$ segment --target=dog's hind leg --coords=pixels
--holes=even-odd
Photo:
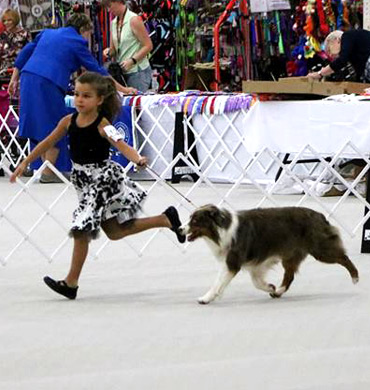
[[[231,270],[226,262],[222,262],[222,264],[217,277],[213,285],[208,292],[198,299],[198,303],[203,304],[207,304],[211,302],[221,295],[225,289],[240,269],[233,267]]]
[[[273,298],[279,298],[288,290],[294,279],[295,274],[298,270],[300,264],[306,256],[301,254],[290,258],[286,258],[282,260],[282,265],[284,269],[284,275],[283,280],[279,288],[274,292],[269,294]]]
[[[352,281],[355,285],[359,280],[359,276],[358,271],[354,264],[352,262],[348,257],[348,256],[343,253],[343,254],[339,255],[331,256],[333,255],[327,256],[329,255],[323,256],[318,256],[314,255],[315,258],[321,262],[327,263],[330,264],[339,264],[346,268],[350,274],[352,279]]]

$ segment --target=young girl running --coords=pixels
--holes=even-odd
[[[110,240],[118,240],[124,237],[150,229],[166,227],[174,231],[182,244],[186,238],[177,231],[181,224],[177,210],[171,206],[160,215],[139,219],[135,217],[146,194],[144,190],[126,176],[122,167],[109,159],[109,150],[112,144],[128,159],[140,167],[147,166],[147,158],[139,155],[137,151],[124,142],[124,138],[110,123],[122,107],[114,85],[110,79],[93,72],[86,72],[77,79],[75,90],[75,105],[77,112],[62,119],[52,133],[40,143],[18,167],[10,177],[10,182],[15,182],[29,164],[52,147],[65,135],[69,135],[70,152],[73,165],[71,181],[77,192],[79,204],[73,215],[71,233],[74,243],[71,266],[65,279],[57,281],[47,276],[43,280],[53,290],[70,299],[76,299],[80,274],[88,253],[89,241],[96,238],[101,227]]]

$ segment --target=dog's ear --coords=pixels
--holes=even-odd
[[[212,211],[212,217],[215,222],[218,226],[223,228],[227,228],[230,226],[232,217],[231,216],[230,212],[225,209],[220,209],[215,207]]]
[[[217,221],[217,220],[219,217],[220,213],[220,209],[214,205],[212,204],[208,204],[210,205],[207,205],[206,213],[208,217],[212,218],[212,219]]]

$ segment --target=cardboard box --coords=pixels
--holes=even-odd
[[[279,81],[242,81],[242,91],[245,93],[292,93],[293,86],[282,85]],[[300,86],[297,85],[293,87],[300,93],[303,93]]]
[[[353,82],[313,82],[312,89],[312,93],[319,95],[329,96],[333,95],[342,94],[359,94],[363,93],[365,89],[370,87],[370,84],[361,83]]]
[[[315,81],[311,80],[306,77],[292,77],[288,78],[282,78],[277,81],[243,81],[243,92],[248,93],[259,93],[304,94],[311,94],[315,95],[328,96],[340,94],[348,94],[355,93],[359,94],[363,92],[365,88],[370,88],[370,84],[350,82],[337,82]]]

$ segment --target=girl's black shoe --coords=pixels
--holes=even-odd
[[[75,299],[77,294],[78,287],[69,287],[64,280],[56,281],[51,278],[47,276],[43,279],[45,283],[45,284],[54,291],[70,299]]]
[[[184,243],[186,240],[186,236],[182,234],[180,234],[179,230],[178,230],[181,225],[181,221],[180,220],[179,215],[175,207],[171,206],[165,210],[164,213],[167,217],[172,225],[171,230],[175,232],[177,238],[180,243]]]

